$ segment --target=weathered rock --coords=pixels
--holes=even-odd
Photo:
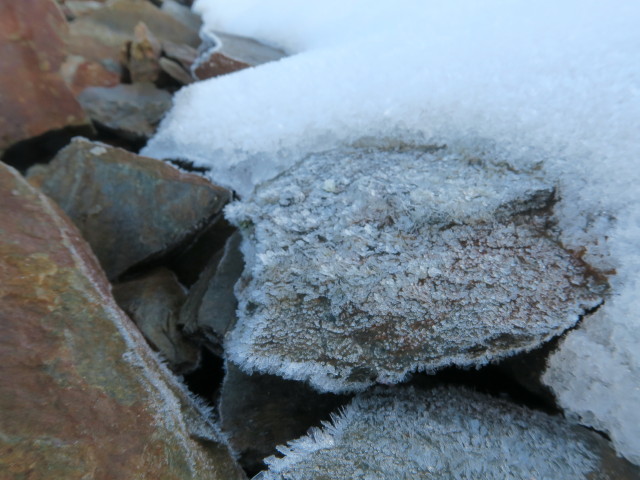
[[[191,3],[189,2],[184,2],[180,3],[172,0],[162,0],[161,10],[172,16],[175,19],[193,31],[200,31],[202,24],[202,20],[200,16],[192,11],[185,3]]]
[[[171,369],[177,373],[181,374],[189,372],[197,366],[199,359],[199,348],[194,344],[186,340],[178,327],[178,320],[179,312],[186,297],[185,289],[181,286],[172,272],[165,268],[158,268],[144,276],[114,285],[113,294],[118,304],[136,324],[154,350],[159,351],[166,360]]]
[[[132,266],[158,255],[180,244],[209,222],[229,199],[229,192],[196,175],[183,173],[163,162],[133,154],[124,150],[78,138],[60,152],[49,165],[32,167],[28,175],[29,180],[57,202],[76,224],[93,249],[110,278],[115,278]]]
[[[247,375],[231,363],[227,362],[226,376],[222,388],[220,400],[220,410],[221,426],[231,445],[241,456],[240,462],[248,472],[256,472],[265,468],[263,459],[277,453],[275,447],[304,435],[310,427],[319,427],[322,421],[329,420],[331,412],[348,402],[348,397],[331,394],[319,394],[303,383],[287,380],[271,375]]]
[[[67,28],[66,20],[53,0],[25,0],[21,1],[8,1],[0,3],[0,56],[3,74],[0,79],[0,153],[19,141],[39,136],[51,131],[67,128],[81,128],[87,132],[91,131],[90,123],[76,99],[67,87],[59,71],[65,57],[63,38]]]
[[[190,72],[188,71],[178,62],[165,57],[162,57],[159,62],[162,71],[169,75],[169,76],[183,85],[186,85],[190,83],[194,80]]]
[[[414,149],[390,150],[355,148],[314,155],[263,186],[246,202],[237,202],[226,208],[227,217],[242,229],[246,269],[236,291],[239,302],[239,322],[226,340],[230,358],[245,369],[279,374],[287,378],[307,380],[321,390],[346,391],[361,389],[376,382],[396,383],[413,370],[431,371],[449,365],[479,365],[538,346],[576,323],[584,311],[600,303],[605,283],[586,264],[566,250],[555,240],[550,209],[554,191],[534,165],[530,170],[445,149],[435,151]]]
[[[281,448],[284,458],[271,457],[265,461],[271,469],[254,478],[262,480],[322,480],[331,478],[374,479],[411,479],[424,478],[446,480],[468,479],[501,480],[506,478],[516,480],[543,479],[582,480],[639,479],[640,470],[625,460],[618,458],[608,442],[592,431],[570,424],[560,417],[554,417],[460,388],[438,388],[425,392],[410,389],[378,391],[357,397],[331,424]]]
[[[73,94],[77,97],[85,88],[92,87],[112,87],[119,84],[121,75],[119,71],[110,70],[100,63],[94,61],[88,60],[76,55],[69,55],[61,67],[61,74],[65,82]]]
[[[56,0],[65,14],[67,19],[71,20],[103,7],[103,5],[108,0]]]
[[[150,83],[138,83],[134,84],[122,84],[111,88],[93,87],[85,89],[77,98],[92,120],[99,126],[112,131],[119,136],[127,140],[149,139],[155,132],[157,126],[166,112],[172,105],[171,95],[167,92],[159,89]]]
[[[95,258],[77,230],[55,204],[28,184],[15,170],[0,164],[0,335],[0,477],[4,479],[96,479],[242,479],[243,475],[235,464],[216,427],[211,424],[170,373],[156,360],[136,328],[117,306],[110,294],[110,287]]]
[[[260,43],[253,39],[220,32],[209,33],[209,42],[214,44],[204,52],[194,65],[193,73],[196,78],[201,80],[230,73],[269,62],[278,60],[287,55],[283,51]]]
[[[235,325],[237,303],[234,293],[234,286],[241,275],[244,265],[244,260],[239,248],[241,237],[240,233],[236,232],[230,237],[225,246],[224,251],[212,258],[198,280],[191,289],[180,313],[180,322],[185,334],[196,337],[206,342],[208,347],[219,354],[223,352],[224,339],[228,331]]]
[[[159,61],[162,50],[162,46],[158,40],[143,22],[139,22],[134,29],[134,39],[126,44],[124,55],[125,55],[124,62],[128,69],[132,83],[147,82],[153,83],[157,80],[161,70]]]

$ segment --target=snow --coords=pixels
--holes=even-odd
[[[291,0],[198,0],[194,8],[204,15],[206,27],[249,36],[284,49],[293,55],[280,61],[191,85],[177,94],[174,107],[143,153],[160,158],[183,158],[212,168],[211,177],[249,197],[254,185],[276,175],[307,154],[358,142],[363,138],[425,144],[449,144],[462,139],[475,149],[491,141],[508,157],[544,161],[546,170],[557,182],[560,201],[555,208],[566,247],[584,251],[584,259],[604,271],[614,270],[611,298],[583,328],[571,333],[551,362],[545,380],[557,392],[562,406],[586,423],[608,431],[620,452],[640,464],[640,365],[637,273],[640,269],[639,224],[640,132],[640,3],[629,0],[593,1],[458,0],[454,2],[334,0],[298,2]]]
[[[427,392],[411,389],[389,392],[380,390],[356,397],[345,410],[322,429],[314,429],[306,436],[277,448],[285,457],[270,457],[265,460],[270,469],[256,478],[263,480],[346,478],[366,480],[383,479],[447,478],[464,479],[559,479],[610,478],[600,463],[604,441],[582,427],[570,427],[565,421],[464,389],[438,388]]]

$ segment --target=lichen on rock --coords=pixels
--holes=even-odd
[[[248,200],[228,206],[226,216],[242,229],[246,268],[235,290],[239,300],[239,321],[228,340],[229,357],[245,369],[278,374],[286,378],[306,380],[322,391],[356,391],[377,382],[392,383],[402,381],[411,370],[431,371],[447,365],[477,365],[532,348],[573,326],[585,310],[600,304],[605,285],[602,278],[558,242],[552,215],[554,186],[546,180],[540,165],[516,166],[504,161],[449,148],[411,148],[393,149],[353,147],[312,155],[276,178],[262,185]]]

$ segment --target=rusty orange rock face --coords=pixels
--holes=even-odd
[[[67,87],[60,74],[59,70],[65,56],[63,37],[67,28],[66,22],[61,12],[53,0],[21,0],[0,2],[0,54],[2,75],[0,77],[0,152],[19,141],[40,135],[49,131],[71,126],[81,126],[89,124],[84,112]]]
[[[208,425],[182,388],[152,356],[140,335],[111,297],[109,285],[95,258],[70,222],[50,200],[32,187],[14,170],[0,163],[0,365],[0,478],[5,479],[172,479],[238,479],[243,477],[213,428]],[[195,437],[207,439],[205,447]]]

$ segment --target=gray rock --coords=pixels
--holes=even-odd
[[[246,268],[236,290],[239,303],[239,321],[227,339],[228,355],[245,370],[278,374],[282,377],[309,381],[321,391],[355,391],[376,383],[397,383],[414,370],[433,371],[447,365],[479,365],[538,346],[576,323],[585,310],[599,304],[606,284],[589,266],[558,243],[552,225],[553,186],[545,181],[538,165],[521,167],[448,149],[410,149],[393,150],[354,148],[313,155],[280,176],[258,188],[249,200],[228,205],[226,216],[242,230]]]
[[[224,339],[228,331],[235,324],[237,303],[234,293],[234,285],[241,275],[244,265],[244,260],[239,248],[241,237],[240,233],[236,231],[228,240],[225,246],[224,251],[212,258],[196,283],[190,291],[187,300],[182,308],[180,315],[180,322],[185,334],[198,337],[206,342],[210,349],[222,355]]]
[[[109,277],[114,279],[131,267],[161,254],[185,242],[213,218],[230,198],[229,192],[196,175],[183,173],[166,163],[77,137],[48,165],[34,167],[28,171],[28,179],[56,201],[76,224],[93,249]]]
[[[178,327],[178,320],[179,312],[186,297],[185,289],[181,286],[172,272],[165,268],[158,268],[142,277],[117,284],[113,286],[113,294],[119,305],[136,324],[150,345],[164,357],[173,371],[179,374],[187,373],[195,368],[199,361],[199,349],[196,345],[185,338]]]
[[[292,440],[306,433],[309,428],[320,426],[321,421],[329,419],[331,412],[347,402],[348,397],[331,394],[320,394],[303,383],[287,380],[272,375],[246,374],[228,361],[220,399],[220,418],[222,431],[226,434],[230,444],[240,455],[240,463],[250,472],[265,469],[263,459],[276,453],[276,446]]]
[[[201,80],[230,73],[247,68],[278,60],[286,56],[284,51],[268,46],[250,38],[219,32],[206,32],[207,36],[205,39],[210,45],[201,55],[198,60],[194,63],[192,71],[195,78]]]
[[[269,470],[258,475],[254,480],[321,480],[330,479],[379,480],[388,479],[411,480],[420,478],[446,480],[471,479],[500,480],[560,479],[565,480],[630,480],[639,478],[640,470],[625,460],[618,458],[608,442],[592,431],[569,423],[560,417],[554,417],[460,388],[438,388],[425,392],[410,389],[379,391],[356,397],[347,408],[322,430],[316,430],[280,449],[285,458],[272,457],[266,460]]]
[[[78,100],[89,116],[96,124],[112,131],[126,140],[142,140],[150,138],[155,132],[157,126],[164,115],[172,105],[172,97],[168,92],[159,89],[150,83],[136,83],[134,84],[123,84],[113,87],[93,87],[87,88],[78,96]]]

